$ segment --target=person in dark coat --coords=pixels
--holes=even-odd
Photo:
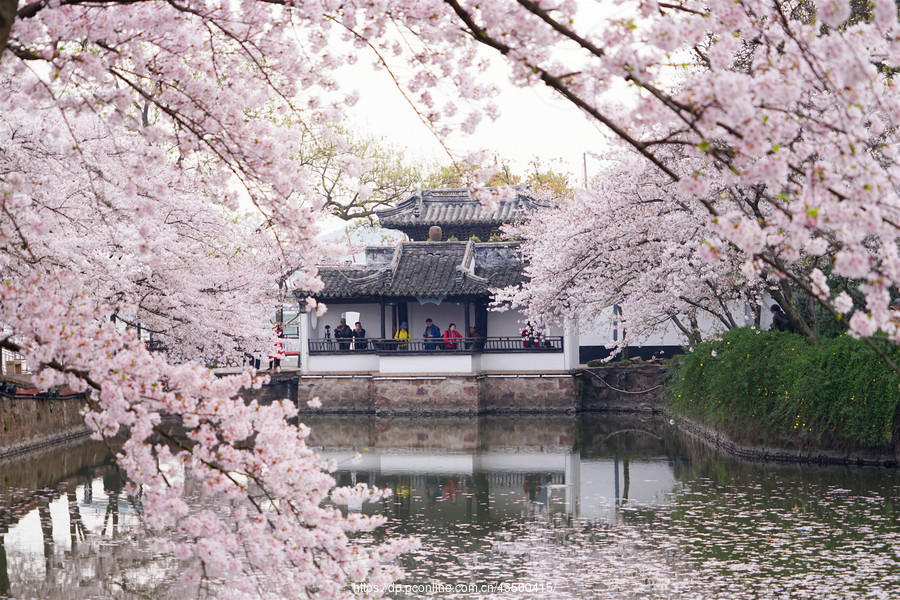
[[[366,330],[362,327],[360,322],[355,322],[355,328],[352,330],[351,335],[355,341],[354,344],[354,348],[358,350],[363,350],[367,348],[368,344],[366,337]]]
[[[794,327],[786,315],[778,304],[772,304],[770,308],[773,318],[771,330],[790,332],[794,332]]]
[[[342,340],[349,340],[352,336],[352,331],[346,323],[346,318],[340,318],[340,325],[334,330],[334,338],[339,341],[339,349],[346,350],[350,348],[350,342]]]
[[[473,324],[469,329],[467,342],[466,343],[466,347],[474,350],[479,351],[483,350],[485,341],[483,337],[479,333],[475,326]]]

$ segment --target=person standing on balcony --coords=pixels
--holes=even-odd
[[[345,342],[342,340],[348,339],[352,337],[352,331],[346,323],[346,318],[340,318],[340,325],[334,330],[334,338],[339,341],[339,349],[343,350],[347,350],[350,346],[349,342]]]
[[[440,328],[434,324],[431,318],[426,318],[426,327],[423,336],[426,340],[425,346],[425,350],[434,350],[438,348],[438,343],[430,342],[428,340],[442,338]]]
[[[408,348],[408,341],[410,338],[410,334],[408,330],[407,322],[401,322],[400,327],[394,335],[395,345],[396,349],[404,349],[404,350]]]
[[[443,333],[444,344],[444,348],[454,350],[458,348],[458,341],[462,339],[461,334],[457,331],[454,323],[450,323],[447,330]]]
[[[523,341],[524,347],[527,348],[535,347],[535,332],[533,326],[529,321],[526,325],[521,334]]]
[[[367,348],[368,344],[366,337],[366,330],[362,328],[361,323],[356,321],[354,330],[352,330],[351,335],[354,340],[354,348],[358,350],[363,350]]]
[[[469,329],[468,335],[468,339],[466,343],[466,347],[474,350],[479,351],[483,350],[485,340],[479,333],[475,326],[473,324]]]
[[[269,371],[281,372],[281,360],[285,358],[283,342],[279,341],[274,344],[274,350],[269,357]],[[282,339],[284,336],[282,326],[280,322],[276,322],[272,327],[277,338]]]

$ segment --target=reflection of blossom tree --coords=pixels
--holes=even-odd
[[[51,579],[53,575],[52,563],[54,551],[53,528],[52,519],[49,507],[49,500],[44,498],[39,501],[38,508],[38,512],[43,542],[43,549],[45,565],[45,576],[47,580]]]
[[[74,490],[70,490],[65,494],[67,495],[70,529],[70,541],[72,549],[77,548],[78,543],[85,540],[86,530],[82,518],[79,503],[78,505],[76,494]]]
[[[10,591],[10,583],[8,562],[5,544],[6,531],[0,534],[0,595],[7,596]]]

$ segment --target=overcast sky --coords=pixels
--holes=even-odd
[[[583,175],[583,153],[592,151],[602,153],[605,148],[603,134],[595,124],[569,103],[557,97],[545,86],[522,88],[511,85],[503,61],[492,60],[490,79],[502,89],[496,101],[501,113],[499,119],[493,123],[485,118],[473,136],[457,134],[445,141],[457,159],[471,152],[484,149],[510,162],[517,171],[524,172],[532,158],[539,157],[544,163],[559,158],[574,176],[573,183],[581,183]],[[363,58],[341,78],[346,92],[353,87],[360,92],[360,100],[347,114],[362,132],[385,138],[391,143],[408,149],[411,156],[448,163],[446,154],[397,89],[385,71],[373,69],[371,58]],[[590,176],[593,159],[588,156],[587,167]],[[444,102],[437,99],[436,104],[440,107]]]

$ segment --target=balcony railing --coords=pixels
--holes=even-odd
[[[459,354],[486,353],[516,353],[563,352],[563,336],[545,336],[533,340],[520,337],[490,337],[462,338],[452,342],[446,342],[442,339],[427,340],[420,338],[404,340],[375,338],[357,339],[337,339],[329,338],[309,340],[309,354],[327,354],[341,352],[352,352],[384,355],[405,353],[422,354],[455,353]]]

